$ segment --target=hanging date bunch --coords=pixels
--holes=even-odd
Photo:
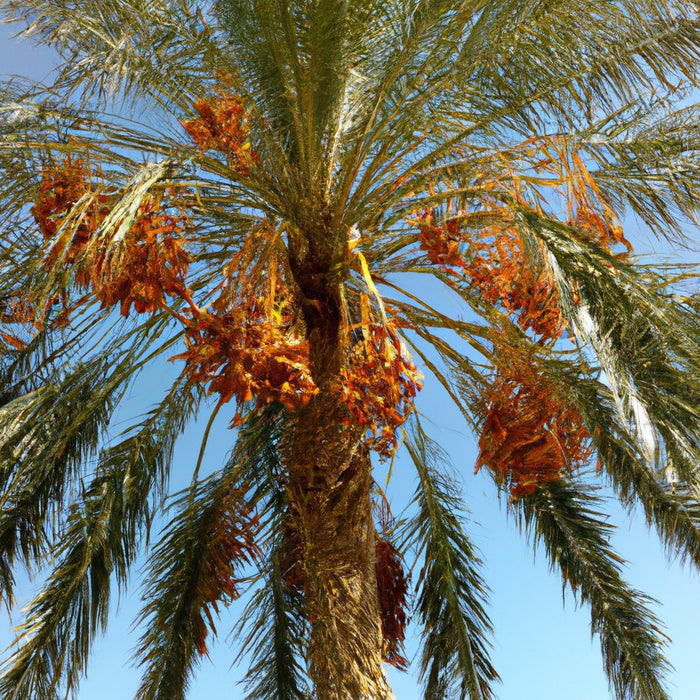
[[[26,346],[26,341],[19,335],[31,335],[33,331],[42,327],[41,321],[37,317],[36,310],[24,295],[18,293],[17,296],[6,298],[0,301],[0,338],[7,345],[17,350],[23,350]]]
[[[467,266],[459,246],[466,240],[461,229],[458,220],[454,218],[446,220],[443,226],[439,226],[434,212],[425,211],[420,214],[416,222],[418,226],[420,247],[425,251],[430,262],[452,273]]]
[[[59,262],[64,267],[69,267],[83,257],[87,245],[109,212],[107,204],[108,198],[102,191],[103,187],[95,180],[102,174],[98,171],[94,174],[85,160],[68,155],[63,163],[50,165],[41,170],[41,181],[37,199],[30,210],[44,238],[50,246],[44,262],[50,267]],[[69,217],[75,217],[75,226],[64,226]]]
[[[406,626],[408,621],[406,611],[407,605],[408,583],[404,569],[400,552],[390,540],[378,535],[375,546],[375,570],[382,627],[383,647],[383,654],[386,662],[402,670],[406,670],[408,666],[408,661],[402,654]]]
[[[212,519],[206,531],[202,533],[201,546],[206,547],[207,554],[198,585],[194,593],[197,608],[201,611],[193,619],[193,633],[198,650],[202,655],[207,653],[206,639],[209,627],[215,632],[215,627],[212,611],[219,615],[219,605],[226,606],[240,596],[244,580],[237,577],[237,570],[241,563],[249,564],[261,554],[261,550],[256,541],[261,529],[259,516],[252,509],[241,490],[229,489],[221,498],[218,508],[218,517]]]
[[[370,431],[368,442],[382,458],[389,458],[396,450],[398,445],[396,431],[405,421],[414,409],[414,399],[418,391],[422,388],[421,375],[408,357],[393,326],[374,323],[363,327],[363,338],[352,347],[347,368],[342,369],[338,390],[351,418],[347,420]]]
[[[516,229],[509,228],[485,229],[471,243],[469,251],[470,259],[464,270],[472,287],[478,290],[486,302],[495,306],[499,306],[507,313],[513,316],[523,330],[530,330],[543,340],[554,340],[563,334],[564,326],[558,300],[558,293],[550,270],[545,266],[536,274],[526,261],[521,238]]]
[[[134,220],[118,243],[112,243],[107,231],[97,240],[96,235],[110,213],[110,198],[84,161],[68,156],[63,164],[51,166],[43,171],[38,199],[31,211],[49,247],[44,260],[46,266],[72,270],[76,286],[92,292],[105,309],[120,304],[121,313],[127,316],[132,306],[137,313],[152,313],[166,305],[166,296],[178,296],[185,287],[184,279],[191,261],[185,249],[189,220],[180,197],[172,191],[159,195],[149,194],[141,204]]]
[[[171,192],[167,201],[164,197],[148,196],[139,208],[138,214],[122,241],[116,246],[104,246],[81,274],[76,276],[76,281],[86,287],[91,287],[102,306],[106,308],[119,304],[122,315],[127,316],[133,304],[135,313],[152,313],[167,306],[167,297],[179,297],[186,293],[185,279],[191,260],[186,248],[187,240],[186,233],[190,225],[184,206],[179,202],[175,193]]]
[[[199,116],[195,119],[182,121],[182,125],[202,153],[213,150],[226,156],[229,166],[239,175],[245,177],[249,175],[252,167],[260,162],[258,154],[251,146],[249,113],[244,100],[241,96],[227,92],[222,92],[217,96],[213,96],[195,103],[194,108]]]
[[[612,252],[621,246],[625,248],[624,252],[616,253],[623,258],[633,250],[630,242],[625,238],[619,217],[604,196],[591,174],[579,151],[565,140],[561,143],[551,139],[549,146],[553,154],[552,161],[557,167],[557,174],[565,189],[565,198],[568,215],[568,224],[589,235],[598,244]]]
[[[252,315],[244,306],[220,313],[202,312],[195,314],[186,331],[187,350],[173,359],[185,359],[190,378],[196,382],[208,385],[208,392],[219,394],[221,403],[225,403],[235,398],[239,405],[255,399],[258,406],[278,402],[290,410],[307,403],[317,390],[310,375],[308,365],[308,346],[306,342],[289,336],[281,326],[274,321],[261,315]]]
[[[278,402],[291,411],[306,404],[317,391],[309,370],[309,345],[295,330],[292,323],[290,293],[282,278],[282,272],[274,261],[270,261],[265,274],[244,274],[246,259],[254,253],[255,245],[246,245],[228,267],[219,297],[208,310],[203,310],[192,303],[185,338],[187,350],[174,358],[185,360],[190,379],[208,386],[209,393],[219,394],[221,404],[234,399],[240,405],[255,399],[257,407]],[[232,290],[231,279],[237,274],[241,283]],[[240,408],[233,423],[241,421]]]
[[[512,227],[506,226],[484,229],[477,233],[472,233],[463,229],[459,217],[453,217],[439,223],[435,212],[423,212],[415,222],[418,226],[420,248],[424,250],[430,262],[451,274],[467,280],[470,286],[478,291],[487,303],[502,308],[506,313],[511,314],[524,330],[530,330],[543,339],[550,340],[560,337],[564,327],[558,303],[557,291],[550,271],[545,267],[538,273],[534,273],[526,261],[519,233]]]
[[[583,466],[591,456],[590,436],[579,412],[567,402],[554,382],[546,379],[529,363],[513,358],[507,365],[507,371],[501,368],[483,397],[486,413],[479,442],[480,452],[475,470],[486,465],[494,474],[498,482],[509,486],[513,499],[532,493],[539,484],[559,480],[565,475]]]
[[[379,497],[374,503],[376,526],[375,557],[375,569],[383,642],[384,661],[404,671],[408,666],[408,661],[403,655],[406,626],[408,622],[407,609],[409,580],[405,570],[401,553],[394,541],[395,522],[391,512],[387,498],[383,491],[375,484]]]

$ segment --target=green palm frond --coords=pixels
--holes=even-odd
[[[545,240],[559,267],[566,298],[571,299],[575,291],[581,301],[577,304],[569,303],[568,311],[580,342],[592,345],[625,422],[635,431],[637,442],[646,446],[647,460],[653,465],[663,457],[672,461],[682,478],[692,481],[700,450],[700,414],[697,409],[700,390],[696,369],[697,357],[698,319],[694,311],[668,290],[666,278],[675,276],[627,264],[568,232],[565,236],[561,225],[533,224]]]
[[[142,638],[136,654],[146,671],[139,691],[139,697],[149,698],[183,697],[199,658],[206,653],[206,639],[209,633],[216,634],[214,615],[241,593],[254,565],[259,568],[262,549],[258,543],[267,531],[274,534],[280,506],[280,463],[275,451],[278,415],[275,408],[254,417],[240,429],[236,444],[223,467],[217,472],[181,493],[171,507],[177,511],[156,547],[149,575],[142,618],[149,621],[149,630]],[[283,598],[265,598],[271,591],[264,589],[255,595],[283,616],[276,621],[284,632],[287,613],[275,606],[283,605]],[[284,657],[275,671],[281,673],[288,672],[290,683],[294,682],[296,667],[293,657]],[[285,684],[277,675],[271,675],[268,682]],[[249,606],[250,614],[259,615],[259,609]],[[261,617],[258,624],[267,624],[270,620]],[[265,655],[260,667],[271,660]],[[240,627],[245,624],[247,617],[244,613]],[[279,590],[281,596],[288,597],[288,592]],[[292,631],[298,622],[291,619]]]
[[[31,605],[17,641],[21,646],[9,660],[0,687],[6,698],[53,697],[64,686],[68,692],[76,692],[80,677],[85,672],[92,640],[107,625],[110,602],[112,574],[116,573],[123,584],[133,553],[122,529],[123,480],[99,479],[87,489],[80,505],[73,505],[67,520],[66,531],[55,550],[59,563],[51,575],[44,589]]]
[[[595,146],[588,151],[599,165],[594,175],[611,202],[623,209],[627,206],[661,237],[667,237],[671,231],[682,237],[684,229],[683,222],[696,221],[698,206],[694,195],[700,175],[697,153],[698,131],[697,106],[693,104],[677,109],[673,106],[673,100],[660,101],[649,114],[634,104],[636,115],[623,114],[623,118],[609,120],[604,127],[590,136]]]
[[[71,92],[81,85],[80,97],[106,100],[129,99],[138,94],[153,97],[159,102],[182,104],[189,91],[211,81],[222,57],[220,46],[201,13],[191,9],[188,3],[177,0],[163,0],[136,2],[125,0],[98,0],[78,14],[63,2],[30,3],[9,1],[4,12],[14,20],[28,26],[24,34],[55,48],[65,61],[56,83]],[[177,55],[179,70],[173,73],[162,68]]]
[[[651,468],[633,435],[621,429],[613,399],[604,386],[591,384],[586,389],[587,396],[581,396],[581,402],[591,407],[588,417],[597,453],[616,492],[623,503],[628,506],[640,504],[648,523],[655,527],[670,556],[692,563],[696,567],[700,566],[700,513],[698,509],[697,492],[694,482],[690,484],[683,482],[674,471],[671,461],[657,471]]]
[[[459,697],[480,700],[494,697],[493,684],[499,677],[489,660],[488,637],[492,629],[485,607],[487,589],[479,570],[480,561],[472,544],[463,530],[460,503],[453,487],[436,468],[436,459],[440,458],[439,448],[426,437],[417,422],[413,434],[406,445],[418,472],[419,484],[415,498],[417,513],[407,522],[405,536],[413,548],[424,557],[424,565],[419,576],[416,609],[417,616],[423,628],[423,651],[420,668],[425,682],[425,698]]]
[[[53,548],[57,563],[45,588],[30,605],[18,641],[18,649],[7,662],[0,687],[8,698],[50,697],[64,687],[67,692],[76,694],[79,680],[86,670],[92,639],[107,626],[112,581],[115,577],[120,589],[126,586],[130,568],[148,536],[152,519],[153,497],[163,490],[176,438],[181,434],[197,403],[197,391],[179,381],[173,387],[168,396],[120,441],[101,450],[92,481],[71,499],[66,523]],[[27,524],[33,519],[25,515]],[[23,548],[28,546],[19,538]]]
[[[251,657],[250,667],[245,678],[246,700],[305,700],[310,697],[301,660],[303,656],[308,633],[303,604],[303,599],[298,590],[286,584],[281,560],[281,550],[277,548],[270,551],[268,571],[263,583],[251,600],[241,622],[248,622],[249,628],[243,641],[242,654],[249,650]]]
[[[604,514],[597,510],[601,505],[594,495],[572,483],[560,482],[539,487],[534,494],[516,502],[513,506],[521,524],[535,545],[541,543],[547,553],[551,566],[560,569],[564,581],[580,599],[591,607],[591,631],[599,636],[608,679],[618,698],[660,700],[670,697],[661,681],[668,666],[662,652],[665,636],[659,627],[660,623],[648,608],[650,601],[646,596],[628,587],[621,578],[620,571],[623,560],[609,547],[610,526],[604,523]]]
[[[246,655],[250,656],[249,669],[243,681],[248,700],[263,700],[275,698],[290,700],[304,700],[310,696],[301,659],[308,640],[308,628],[304,610],[303,596],[298,588],[288,585],[286,568],[293,559],[284,555],[288,550],[284,538],[284,521],[288,514],[289,504],[284,486],[284,468],[276,446],[284,434],[286,417],[277,407],[273,406],[243,425],[228,462],[236,468],[253,487],[255,499],[262,505],[265,534],[265,556],[261,557],[260,584],[243,611],[231,635],[242,643],[236,663]]]
[[[245,677],[246,698],[250,700],[265,700],[275,698],[290,700],[304,700],[310,696],[301,660],[308,641],[308,632],[303,595],[297,586],[289,585],[287,569],[296,563],[293,556],[289,556],[289,546],[285,539],[284,521],[288,516],[289,503],[284,486],[283,467],[275,445],[284,430],[284,419],[270,411],[269,416],[245,429],[234,454],[249,464],[247,471],[252,475],[266,474],[267,478],[261,482],[272,488],[267,498],[266,517],[269,534],[266,544],[266,561],[262,573],[262,583],[247,606],[234,631],[235,636],[242,639],[240,657],[249,653],[251,660],[249,670]]]
[[[214,617],[219,608],[239,596],[244,577],[242,571],[258,553],[255,539],[258,527],[252,504],[246,499],[245,486],[238,481],[236,473],[225,472],[197,484],[180,495],[173,506],[178,510],[155,549],[149,569],[142,619],[148,622],[148,630],[142,637],[136,653],[145,671],[137,697],[147,699],[184,698],[191,675],[200,657],[206,653],[206,638],[210,629],[215,634]]]
[[[17,556],[31,568],[45,553],[46,537],[50,535],[51,520],[79,486],[80,465],[98,452],[100,440],[106,430],[113,407],[125,388],[119,372],[108,382],[104,382],[112,357],[100,357],[95,361],[78,367],[74,372],[24,397],[19,398],[2,408],[8,420],[2,443],[2,480],[4,492],[0,529],[2,533],[3,555],[11,561]]]

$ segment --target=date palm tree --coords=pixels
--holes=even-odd
[[[0,695],[9,700],[46,699],[77,691],[95,637],[107,626],[111,588],[126,588],[132,562],[149,549],[138,659],[143,671],[139,699],[182,699],[222,608],[248,589],[252,595],[236,632],[250,659],[246,698],[389,698],[383,663],[401,666],[407,614],[419,628],[425,698],[493,698],[498,676],[489,659],[491,628],[479,559],[468,535],[462,496],[444,473],[444,455],[420,423],[421,381],[435,381],[461,412],[479,442],[478,468],[505,493],[509,511],[589,610],[614,697],[630,700],[667,698],[662,636],[644,595],[626,585],[596,486],[609,483],[625,507],[640,506],[672,557],[700,566],[698,305],[689,268],[651,264],[635,255],[619,220],[623,214],[680,243],[695,224],[700,186],[700,116],[693,102],[700,56],[697,4],[684,0],[429,0],[85,0],[78,8],[62,0],[4,0],[2,15],[28,24],[27,34],[55,48],[61,60],[51,88],[13,80],[3,86],[0,120],[0,246],[2,418],[0,437],[0,595],[12,606],[15,567],[48,572],[0,679]],[[393,517],[371,470],[399,451],[414,465],[418,489],[402,518]],[[188,489],[172,495],[169,484],[175,442],[202,415],[209,422]],[[147,412],[124,427],[123,396],[141,377],[162,371],[166,359],[177,376]],[[209,476],[200,475],[210,425],[221,411],[231,421],[231,456]],[[418,558],[412,596],[404,568]],[[164,524],[158,541],[149,545],[153,522]],[[449,291],[450,304],[437,302],[439,289]]]

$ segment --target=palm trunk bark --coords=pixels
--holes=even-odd
[[[382,666],[382,635],[375,574],[375,531],[372,519],[370,493],[371,479],[369,457],[364,446],[358,445],[354,435],[335,434],[331,426],[316,415],[317,420],[309,424],[311,432],[321,433],[329,429],[335,439],[344,442],[344,450],[332,447],[327,453],[323,445],[312,445],[307,435],[299,437],[308,457],[296,461],[289,484],[295,528],[298,533],[306,603],[311,632],[308,660],[309,674],[314,684],[318,700],[384,700],[390,697]]]
[[[304,313],[311,356],[311,368],[319,392],[308,406],[297,412],[285,459],[288,476],[288,493],[292,525],[298,538],[298,549],[311,636],[307,660],[309,673],[319,700],[385,700],[392,697],[383,672],[382,635],[375,569],[375,537],[371,501],[371,465],[368,451],[357,428],[344,423],[347,416],[333,388],[345,360],[339,288],[320,283],[316,269],[314,275],[295,274],[304,296]]]

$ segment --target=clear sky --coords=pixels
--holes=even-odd
[[[456,473],[463,482],[465,499],[472,516],[471,534],[484,558],[484,575],[492,589],[490,611],[495,629],[493,661],[504,682],[496,691],[501,700],[605,700],[609,697],[597,639],[591,639],[587,607],[578,608],[569,591],[562,597],[561,578],[548,572],[544,553],[536,554],[505,515],[505,502],[499,502],[496,489],[486,474],[473,475],[476,443],[446,399],[434,386],[428,385],[419,397],[419,406],[439,442],[452,456]],[[614,508],[612,521],[619,527],[613,541],[622,555],[630,561],[624,572],[629,583],[660,601],[653,609],[666,625],[665,632],[673,639],[667,654],[676,671],[669,676],[672,700],[697,700],[700,696],[700,582],[697,574],[667,561],[654,532],[649,532],[640,513],[631,517]],[[131,628],[139,607],[138,585],[134,585],[129,595],[121,600],[107,635],[95,644],[91,668],[78,696],[80,700],[127,700],[134,696],[139,677],[130,660],[138,635]],[[190,691],[189,700],[236,700],[244,695],[237,683],[245,671],[245,665],[230,668],[235,656],[226,639],[241,607],[235,604],[221,620],[219,641],[211,647],[211,662],[205,660]],[[52,53],[11,39],[11,30],[0,26],[0,74],[17,73],[44,80],[51,72]],[[398,459],[389,492],[395,511],[399,511],[416,486],[411,465]],[[187,484],[199,447],[202,425],[178,444],[175,470]],[[222,416],[209,443],[208,469],[216,469],[234,438],[225,426],[228,418]],[[131,395],[127,407],[132,416],[145,410],[166,377],[151,376]],[[420,698],[414,665],[409,674],[390,673],[398,700]],[[4,649],[13,641],[12,626],[22,622],[19,609],[9,621],[4,611],[0,612],[0,648]],[[21,580],[17,594],[23,606],[30,601],[39,584]],[[163,366],[163,376],[174,370],[171,365]],[[415,653],[416,645],[409,640],[408,653]],[[642,250],[653,247],[645,236]],[[627,236],[636,243],[633,230]]]

